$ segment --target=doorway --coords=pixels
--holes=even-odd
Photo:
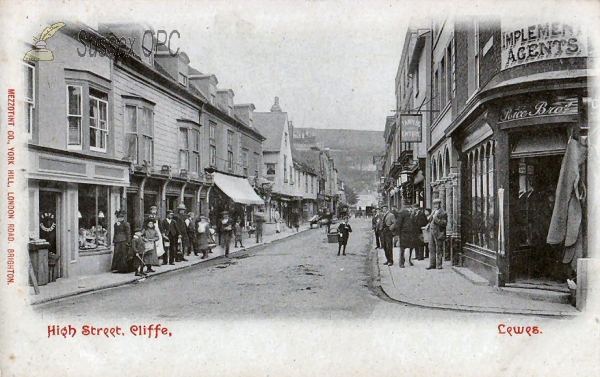
[[[562,155],[552,155],[550,156],[522,157],[517,159],[511,159],[509,167],[510,173],[510,221],[512,253],[511,262],[511,276],[515,279],[535,279],[565,281],[565,266],[561,263],[563,248],[559,245],[548,245],[546,241],[554,207],[555,193],[563,157]]]
[[[38,209],[39,219],[39,230],[40,238],[46,240],[49,244],[49,253],[54,253],[60,258],[55,267],[58,271],[54,271],[57,278],[62,276],[62,270],[61,266],[64,259],[63,253],[61,231],[60,226],[61,222],[60,203],[60,199],[61,197],[59,192],[39,190],[39,205]]]

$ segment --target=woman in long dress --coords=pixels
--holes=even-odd
[[[129,249],[132,238],[130,225],[125,220],[125,212],[119,209],[115,214],[117,217],[117,221],[114,225],[113,239],[114,251],[111,270],[125,273],[133,271],[131,253]]]
[[[160,221],[157,212],[157,207],[153,205],[150,209],[150,217],[148,217],[154,221],[154,228],[155,228],[159,238],[158,242],[155,243],[156,247],[157,263],[152,265],[159,267],[160,263],[158,262],[158,258],[162,257],[165,252],[163,242],[163,238],[162,233],[159,226]]]
[[[210,229],[208,221],[208,218],[204,216],[200,216],[195,225],[196,232],[195,253],[202,253],[201,259],[205,259],[208,258],[208,254],[210,249],[208,243],[209,245],[209,235]]]
[[[152,268],[153,265],[158,265],[159,263],[157,254],[156,249],[156,244],[160,239],[159,234],[155,228],[154,224],[154,220],[150,218],[147,220],[146,227],[142,234],[142,238],[145,244],[150,243],[152,244],[152,249],[145,249],[143,260],[146,267],[146,273],[155,272]]]

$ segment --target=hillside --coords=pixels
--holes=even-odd
[[[295,148],[302,149],[315,145],[321,148],[328,148],[330,154],[334,159],[339,174],[339,178],[343,180],[359,194],[375,190],[378,180],[376,167],[373,163],[373,156],[382,155],[384,148],[383,131],[371,131],[339,129],[294,128],[293,132]]]

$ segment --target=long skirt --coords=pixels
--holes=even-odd
[[[118,242],[114,244],[114,252],[112,262],[111,270],[115,270],[124,273],[130,272],[134,271],[131,258],[130,251],[127,246],[127,242],[123,241],[124,242]]]
[[[157,266],[161,265],[158,261],[158,257],[162,257],[165,252],[163,244],[163,237],[159,227],[158,222],[155,224],[155,228],[158,234],[159,238],[159,239],[155,244],[156,246],[155,251],[157,256],[156,260],[156,264],[153,263],[152,265]]]
[[[153,249],[145,252],[143,259],[144,263],[147,265],[157,266],[160,265],[157,254],[157,248],[156,243],[161,242],[161,246],[162,246],[162,242],[161,241],[156,241]]]

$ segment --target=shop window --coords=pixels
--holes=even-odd
[[[125,127],[127,151],[127,157],[135,164],[144,164],[148,166],[153,166],[153,109],[141,104],[130,103],[125,106]]]
[[[104,186],[80,184],[78,188],[78,218],[79,240],[79,250],[84,251],[93,250],[110,246],[110,227],[108,221],[110,213],[109,210],[109,188]]]
[[[33,124],[33,120],[35,105],[35,66],[28,64],[24,64],[24,87],[25,91],[24,102],[24,122],[25,130],[31,139]]]
[[[467,242],[491,250],[496,250],[497,244],[495,211],[494,164],[494,141],[489,141],[469,152],[467,162],[466,172],[468,189],[471,195],[471,200],[466,203],[468,207],[464,212],[469,225]]]

